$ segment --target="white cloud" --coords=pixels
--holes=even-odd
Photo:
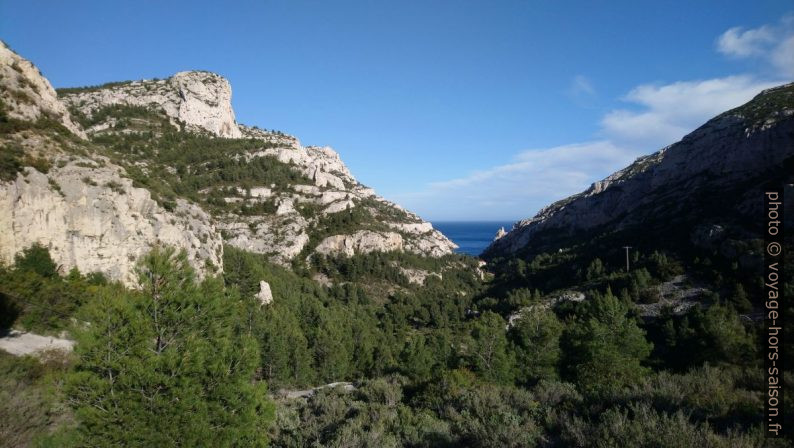
[[[531,216],[551,200],[562,198],[585,189],[595,180],[605,177],[617,168],[627,165],[641,154],[616,146],[608,141],[594,141],[585,143],[565,145],[549,148],[524,151],[518,154],[511,163],[494,167],[459,178],[430,184],[426,190],[420,193],[401,195],[393,199],[425,217],[438,220],[449,219],[510,219]]]
[[[759,28],[742,31],[743,27],[737,27],[731,28],[723,33],[717,40],[717,48],[719,52],[730,56],[745,57],[759,55],[767,51],[767,47],[775,40],[774,33],[771,27],[767,26],[763,26]]]
[[[780,84],[780,81],[761,81],[749,76],[730,76],[721,78],[693,81],[682,81],[664,85],[643,85],[636,87],[623,97],[624,101],[639,107],[639,109],[615,109],[606,114],[601,123],[605,134],[619,144],[637,146],[646,151],[652,150],[676,141],[710,118],[724,111],[740,105],[748,101],[762,90]]]
[[[776,25],[764,25],[757,28],[745,30],[741,27],[730,28],[717,39],[717,50],[726,55],[738,58],[758,58],[766,62],[773,67],[779,76],[794,77],[794,15],[789,14],[783,17]]]

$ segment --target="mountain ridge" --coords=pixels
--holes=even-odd
[[[794,155],[794,83],[789,83],[763,91],[748,103],[718,115],[677,142],[649,155],[640,157],[630,165],[594,183],[586,190],[553,203],[539,211],[534,217],[517,222],[507,234],[495,239],[482,255],[487,259],[518,253],[560,249],[576,242],[576,235],[602,230],[612,232],[663,222],[709,222],[714,225],[727,225],[739,231],[747,231],[735,216],[748,217],[760,209],[758,198],[753,194],[765,178],[782,178],[779,171]],[[699,200],[725,205],[725,210],[707,213],[697,209]],[[726,202],[716,190],[731,194],[731,200]],[[695,195],[704,196],[694,200]]]

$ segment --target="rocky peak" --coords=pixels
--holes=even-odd
[[[57,95],[51,84],[32,63],[17,54],[7,46],[4,42],[0,41],[0,95],[3,110],[10,118],[28,121],[36,121],[40,119],[51,119],[57,121],[73,133],[82,138],[86,137],[80,126],[73,122],[65,105],[58,100]]]
[[[114,83],[96,87],[60,89],[61,98],[69,105],[78,108],[88,116],[101,108],[112,105],[150,106],[155,104],[167,115],[179,123],[184,123],[189,129],[204,130],[220,137],[239,138],[244,135],[236,122],[231,103],[232,93],[230,83],[220,75],[203,71],[186,71],[180,72],[165,80],[148,80]]]

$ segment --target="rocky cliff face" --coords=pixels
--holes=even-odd
[[[358,253],[399,250],[438,257],[450,253],[456,246],[419,217],[377,196],[373,190],[357,182],[333,148],[304,146],[293,136],[236,124],[231,106],[231,89],[226,79],[208,72],[181,72],[166,80],[134,81],[84,88],[54,90],[31,64],[3,46],[0,68],[4,115],[22,123],[0,136],[2,144],[22,153],[19,163],[29,166],[0,182],[0,257],[7,262],[17,253],[37,241],[49,247],[57,262],[67,269],[75,266],[84,272],[98,271],[132,284],[134,265],[139,256],[156,244],[169,244],[186,250],[193,265],[203,274],[221,271],[223,243],[270,256],[275,261],[286,265],[299,256],[310,260],[313,254],[349,256]],[[219,172],[217,180],[198,190],[167,199],[146,185],[165,185],[165,191],[184,191],[191,179],[217,167],[242,167],[261,164],[263,177],[234,182],[235,174]],[[177,167],[157,158],[161,152],[158,139],[167,134],[197,146],[195,150],[213,157]],[[139,150],[118,150],[114,143],[139,134]],[[56,121],[67,129],[54,131],[41,124],[41,117]],[[12,101],[16,91],[24,92],[23,99]],[[34,169],[31,160],[44,161]]]
[[[174,119],[176,124],[184,123],[188,128],[205,130],[219,137],[236,138],[242,137],[242,132],[238,126],[231,105],[231,87],[228,81],[217,74],[199,71],[179,72],[166,80],[136,81],[117,83],[92,88],[74,89],[67,95],[61,96],[68,106],[76,107],[89,116],[99,109],[112,105],[155,106],[164,111],[166,115]]]
[[[758,194],[762,184],[771,180],[782,180],[786,164],[790,164],[794,155],[794,83],[763,91],[747,104],[714,118],[678,142],[651,155],[640,158],[631,165],[592,185],[588,190],[555,203],[541,210],[535,217],[516,223],[510,232],[494,241],[484,253],[486,257],[502,256],[525,250],[532,252],[564,247],[587,232],[613,232],[640,227],[657,228],[680,223],[691,230],[693,236],[702,230],[694,223],[707,223],[740,231],[744,223],[763,206]]]
[[[66,270],[76,266],[81,272],[101,272],[128,285],[135,285],[134,267],[137,260],[157,243],[185,249],[189,258],[200,274],[219,272],[222,268],[223,241],[206,213],[198,207],[180,200],[173,212],[167,211],[152,200],[148,190],[132,187],[132,182],[123,176],[120,168],[107,163],[102,165],[83,157],[72,158],[64,157],[56,159],[58,166],[52,168],[45,174],[28,167],[13,182],[0,184],[0,255],[5,262],[11,262],[15,254],[34,243],[39,243],[49,248],[53,259]]]

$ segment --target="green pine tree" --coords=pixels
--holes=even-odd
[[[78,432],[83,446],[208,446],[262,446],[266,444],[265,430],[272,416],[272,405],[265,399],[265,385],[251,381],[259,359],[256,342],[235,330],[241,303],[235,295],[227,295],[220,280],[209,279],[197,284],[184,252],[178,254],[172,249],[155,248],[139,265],[140,292],[108,289],[85,308],[84,318],[88,323],[77,334],[78,363],[67,381],[67,391],[78,421]]]
[[[560,356],[559,338],[563,330],[563,326],[551,310],[537,306],[524,312],[509,333],[515,345],[518,369],[518,379],[524,383],[532,384],[542,379],[553,379],[557,377],[557,367]]]
[[[638,381],[650,370],[641,364],[650,354],[652,346],[645,338],[644,332],[633,319],[627,317],[627,308],[608,291],[605,295],[595,299],[590,312],[582,321],[574,321],[566,330],[563,344],[565,355],[563,362],[566,376],[576,382],[584,392],[599,392],[617,389]]]

